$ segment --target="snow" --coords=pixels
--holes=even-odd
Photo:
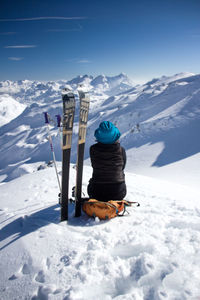
[[[10,96],[6,94],[2,95],[0,95],[0,127],[4,125],[14,119],[23,112],[26,106],[18,102],[13,98]]]
[[[200,122],[200,75],[182,73],[169,77],[163,77],[139,86],[132,85],[125,74],[112,77],[101,75],[94,78],[88,75],[80,76],[69,81],[49,82],[41,82],[24,80],[13,82],[8,80],[0,83],[0,98],[6,101],[6,122],[0,128],[0,193],[1,197],[0,214],[0,300],[24,299],[39,300],[49,299],[64,300],[122,299],[151,300],[200,299],[200,254],[199,250],[200,238],[200,192],[199,188],[200,172],[200,143],[199,138]],[[47,164],[52,158],[45,125],[43,112],[47,111],[54,120],[56,114],[62,113],[61,90],[65,85],[71,86],[75,92],[80,84],[90,90],[91,102],[87,134],[83,180],[83,192],[87,195],[87,185],[92,173],[88,153],[89,146],[94,142],[94,131],[102,120],[110,120],[118,126],[122,134],[121,141],[127,152],[126,180],[127,186],[127,200],[140,202],[140,207],[133,206],[128,209],[129,215],[106,221],[88,218],[84,213],[80,218],[74,218],[74,205],[70,203],[69,222],[60,222],[60,208],[57,201],[59,188],[53,164]],[[70,175],[70,191],[75,184],[76,178],[75,164],[76,160],[78,117],[78,112],[75,117]],[[60,136],[54,123],[51,123],[51,132],[61,180],[61,159]],[[0,116],[4,115],[1,105]],[[13,109],[14,102],[17,108]]]
[[[73,204],[70,208],[70,216],[68,224],[59,222],[60,210],[56,200],[58,191],[55,172],[53,168],[48,168],[19,178],[0,186],[1,198],[1,242],[0,263],[1,267],[0,294],[2,300],[7,299],[198,299],[200,292],[199,282],[200,270],[199,266],[200,258],[199,248],[200,238],[200,222],[199,194],[191,189],[138,175],[126,173],[128,192],[127,199],[141,202],[141,207],[133,207],[129,209],[130,215],[108,221],[93,220],[84,215],[77,219],[73,217]],[[84,169],[84,177],[83,186],[85,191],[92,169],[87,165]],[[75,169],[71,167],[70,186],[74,185],[75,177]]]

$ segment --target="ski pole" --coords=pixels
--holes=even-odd
[[[48,113],[46,112],[44,112],[45,122],[46,123],[49,137],[49,141],[51,150],[53,157],[54,165],[56,173],[57,178],[60,191],[61,193],[61,187],[59,178],[57,169],[55,155],[53,147],[52,139],[49,126],[49,122]]]
[[[61,150],[62,148],[62,140],[61,127],[61,116],[60,115],[56,115],[57,121],[57,126],[59,130],[60,139],[61,145]]]

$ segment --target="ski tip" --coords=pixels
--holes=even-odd
[[[87,86],[83,84],[79,84],[77,88],[78,93],[80,94],[81,93],[88,94],[89,93],[88,86]]]
[[[62,89],[62,95],[70,93],[73,93],[70,87],[71,86],[66,86],[66,87]]]
[[[88,91],[80,90],[79,88],[78,92],[80,100],[83,99],[87,101],[88,103],[90,100],[89,92]]]

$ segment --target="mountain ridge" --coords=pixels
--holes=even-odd
[[[194,75],[187,77],[187,74],[183,73],[168,77],[162,77],[146,84],[126,87],[119,93],[109,95],[113,88],[110,84],[106,92],[104,85],[99,84],[103,79],[108,85],[109,79],[100,75],[96,88],[90,88],[91,101],[87,135],[87,140],[85,152],[85,158],[89,158],[89,146],[95,142],[93,133],[101,121],[109,120],[119,127],[122,134],[121,143],[127,150],[129,162],[127,166],[128,171],[138,172],[144,175],[153,171],[164,170],[166,166],[199,154],[200,150],[198,135],[199,130],[200,108],[199,98],[200,94],[200,75]],[[47,161],[51,159],[44,120],[43,112],[47,111],[53,118],[57,114],[62,114],[61,90],[65,83],[51,82],[44,85],[42,83],[26,81],[25,85],[32,86],[25,91],[15,84],[11,92],[14,99],[20,103],[26,104],[25,110],[15,118],[1,127],[0,145],[1,165],[0,175],[7,176],[7,181],[16,177],[16,168],[23,168],[24,163],[29,164],[41,161]],[[61,161],[60,139],[56,128],[52,125],[51,130],[57,159]],[[72,162],[76,162],[76,151],[78,123],[78,112],[76,112],[72,148]],[[115,85],[114,90],[120,90],[122,81]],[[80,83],[72,84],[77,97],[76,89]],[[85,77],[82,79],[92,81],[92,78]],[[0,87],[1,96],[5,95]],[[16,87],[17,93],[12,94]],[[112,82],[116,82],[115,76]],[[137,159],[133,157],[135,152]]]

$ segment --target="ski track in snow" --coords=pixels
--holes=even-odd
[[[127,199],[140,202],[141,206],[129,208],[130,215],[108,221],[93,220],[84,215],[78,219],[73,217],[73,205],[70,206],[70,218],[68,224],[59,222],[59,207],[55,202],[58,189],[55,182],[54,170],[51,168],[27,175],[0,186],[1,198],[1,213],[0,217],[1,235],[1,243],[0,262],[1,266],[0,293],[2,300],[13,299],[29,299],[33,300],[54,299],[109,299],[198,299],[200,292],[199,282],[200,274],[200,254],[199,250],[200,236],[200,223],[199,194],[189,189],[138,175],[126,174],[128,190]],[[92,172],[90,167],[84,167],[84,189]],[[75,170],[71,167],[71,188],[75,179]],[[12,196],[7,190],[17,191]],[[23,189],[16,189],[19,185]]]

